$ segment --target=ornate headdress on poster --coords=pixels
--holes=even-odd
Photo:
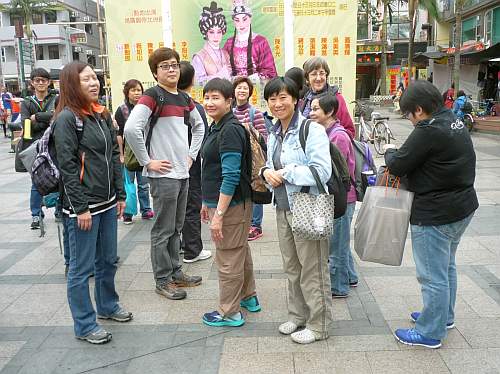
[[[225,17],[222,13],[223,9],[219,7],[215,1],[210,2],[210,7],[204,7],[200,16],[199,24],[199,28],[202,35],[205,40],[207,39],[207,34],[210,29],[217,27],[222,31],[222,34],[225,34],[227,30],[227,25]]]
[[[251,17],[252,15],[252,11],[249,2],[249,0],[233,0],[233,6],[232,17],[233,17],[240,14],[245,14]]]

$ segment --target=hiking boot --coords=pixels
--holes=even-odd
[[[81,337],[77,336],[77,339],[84,340],[92,344],[104,344],[109,342],[112,338],[112,334],[101,327],[99,326],[97,330],[88,334],[85,336]]]
[[[33,230],[40,229],[40,217],[38,216],[33,216],[32,218],[32,222],[30,227],[32,231]]]
[[[186,291],[179,288],[172,282],[168,282],[170,283],[161,284],[157,284],[155,290],[155,292],[169,299],[174,300],[180,300],[186,298],[187,294]]]
[[[253,313],[256,312],[260,312],[261,308],[260,304],[256,295],[254,295],[246,299],[241,300],[240,303],[240,307],[247,309],[248,311]]]
[[[130,312],[126,311],[123,307],[119,306],[119,308],[116,312],[111,315],[108,316],[98,315],[97,318],[102,319],[110,319],[119,322],[127,322],[132,320],[134,315]]]
[[[205,313],[202,319],[205,324],[210,326],[221,327],[225,326],[236,327],[242,326],[245,322],[245,321],[240,311],[230,316],[223,316],[217,311],[209,313]]]
[[[248,238],[247,240],[250,241],[256,240],[262,237],[263,236],[262,229],[257,227],[251,227],[249,231]]]
[[[183,262],[188,263],[192,263],[210,258],[212,255],[211,251],[203,249],[198,256],[191,259],[184,258],[183,261]]]
[[[202,281],[202,277],[200,276],[191,276],[186,274],[182,272],[179,278],[173,278],[172,282],[178,287],[194,287],[200,285]]]
[[[441,347],[441,340],[427,338],[419,333],[414,329],[397,329],[394,333],[396,340],[406,345],[415,346],[421,346],[434,349]]]
[[[129,225],[133,223],[132,218],[132,216],[125,216],[124,214],[123,218],[123,222],[125,225]]]
[[[415,311],[417,312],[412,312],[410,315],[410,320],[415,323],[421,314],[421,312]],[[453,322],[449,323],[447,323],[446,326],[447,329],[452,329],[455,327],[455,323]]]
[[[146,212],[142,214],[142,219],[148,220],[152,220],[150,219],[154,218],[154,212],[151,210],[150,210],[146,211]]]

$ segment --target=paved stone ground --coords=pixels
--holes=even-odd
[[[117,274],[116,281],[123,305],[134,312],[135,320],[130,324],[104,323],[113,334],[112,342],[101,347],[75,340],[66,298],[63,260],[57,244],[57,232],[52,213],[47,214],[47,236],[40,239],[38,231],[29,230],[29,177],[13,172],[13,156],[8,153],[8,142],[0,140],[0,198],[2,209],[0,219],[0,373],[248,373],[398,373],[500,373],[500,248],[500,138],[474,134],[478,162],[476,183],[481,205],[463,239],[457,255],[459,274],[456,329],[452,330],[441,349],[433,351],[406,347],[396,343],[391,333],[394,328],[410,326],[409,313],[422,307],[409,240],[401,267],[390,267],[357,261],[361,282],[348,299],[334,301],[334,323],[329,340],[306,346],[297,345],[277,332],[278,323],[286,320],[286,285],[281,262],[272,207],[265,207],[264,238],[251,244],[259,294],[263,309],[261,313],[248,315],[246,325],[238,329],[221,329],[205,327],[199,320],[203,312],[214,310],[217,303],[217,272],[212,260],[185,266],[185,272],[203,275],[204,281],[200,287],[188,290],[188,299],[181,301],[169,301],[155,294],[149,254],[149,223],[138,220],[131,226],[119,225],[119,254],[122,260]],[[390,123],[400,144],[411,130],[410,122],[394,118]],[[205,247],[213,248],[204,229]]]

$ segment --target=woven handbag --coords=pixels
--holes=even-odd
[[[293,193],[294,197],[292,223],[292,232],[299,238],[306,240],[321,240],[329,238],[333,234],[334,220],[334,196],[327,193],[323,185],[315,168],[310,166],[310,169],[316,182],[319,191],[319,195],[314,195],[309,193],[309,187],[303,187],[300,192]]]

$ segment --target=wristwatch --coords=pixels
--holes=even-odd
[[[220,210],[216,210],[216,214],[220,217],[223,217],[224,213],[224,211]]]

